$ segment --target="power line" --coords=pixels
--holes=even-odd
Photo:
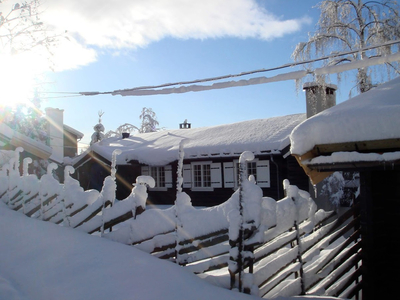
[[[47,92],[50,93],[69,94],[69,96],[64,96],[46,97],[47,99],[56,98],[103,95],[150,95],[172,93],[182,93],[196,90],[195,85],[185,91],[185,85],[190,85],[198,83],[202,83],[240,77],[253,74],[269,72],[302,65],[313,63],[324,60],[331,59],[374,49],[381,47],[389,46],[400,43],[400,40],[394,40],[382,44],[365,47],[360,49],[337,53],[322,57],[298,62],[289,63],[276,67],[265,69],[265,68],[256,70],[243,72],[239,73],[201,79],[161,84],[159,85],[145,86],[102,92],[95,91],[87,92]],[[303,73],[297,73],[295,77],[291,76],[282,76],[283,75],[294,74],[297,72],[292,72],[271,77],[256,84],[285,80],[298,79],[308,74],[312,74],[312,71],[297,71]],[[218,87],[218,83],[214,84],[211,86],[198,86],[199,90],[207,90],[217,88],[225,88],[239,85],[230,85],[226,82]],[[259,78],[254,78],[243,82],[243,85],[252,85],[252,82],[259,80]],[[168,87],[179,86],[182,88],[164,89]],[[355,62],[353,62],[344,65],[349,65]],[[318,71],[321,73],[322,68]],[[280,75],[281,79],[277,80]],[[307,73],[301,76],[305,72]]]
[[[41,99],[51,99],[66,98],[81,97],[85,96],[81,94],[79,94],[71,93],[71,95],[65,96],[59,96],[45,97],[41,97]],[[68,94],[68,92],[63,92],[66,93]],[[53,92],[56,93],[58,92]]]

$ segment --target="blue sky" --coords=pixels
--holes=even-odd
[[[79,92],[98,91],[102,92],[135,87],[206,78],[278,66],[292,62],[291,55],[297,43],[307,40],[308,33],[314,31],[320,12],[315,6],[320,1],[312,0],[208,0],[197,2],[182,0],[119,0],[115,1],[73,0],[67,1],[53,0],[47,2],[45,21],[60,29],[67,30],[70,37],[68,47],[64,41],[60,44],[54,59],[60,64],[55,66],[56,72],[46,72],[39,89],[43,92]],[[161,127],[175,130],[186,118],[194,127],[209,126],[246,120],[305,112],[304,92],[297,92],[293,80],[275,83],[208,91],[179,94],[127,97],[107,95],[76,97],[67,97],[63,94],[42,93],[42,108],[53,107],[64,109],[64,122],[85,134],[82,143],[89,143],[93,128],[98,120],[98,110],[105,112],[102,118],[106,131],[115,129],[124,122],[140,126],[139,115],[143,107],[153,108]],[[248,76],[242,79],[261,76],[270,76],[299,69],[294,68]],[[347,99],[348,89],[345,85],[339,85],[338,102]]]

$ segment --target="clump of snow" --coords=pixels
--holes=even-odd
[[[400,117],[400,104],[398,96],[400,92],[400,76],[371,90],[337,105],[318,114],[303,122],[294,129],[290,137],[291,141],[291,154],[301,155],[312,149],[315,145],[362,141],[366,141],[388,139],[400,138]]]
[[[3,165],[8,164],[9,160],[13,157],[14,157],[14,151],[12,150],[0,150],[0,167],[5,166]]]
[[[340,204],[340,199],[343,197],[344,193],[345,180],[341,172],[335,172],[326,178],[322,181],[321,195],[327,196],[330,201],[334,206],[334,207],[338,208]]]
[[[302,161],[305,165],[312,164],[334,163],[343,162],[352,162],[356,161],[363,162],[375,162],[377,161],[382,163],[395,161],[400,159],[400,153],[399,151],[380,154],[378,153],[360,153],[355,151],[349,152],[345,152],[339,151],[333,153],[330,155],[316,157],[312,159]]]

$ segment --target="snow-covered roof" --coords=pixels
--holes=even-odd
[[[63,125],[64,131],[67,131],[77,136],[78,140],[79,139],[83,138],[84,134],[81,132],[65,124]]]
[[[296,127],[293,131],[290,137],[291,141],[291,153],[301,156],[311,150],[317,145],[333,144],[351,142],[356,142],[371,141],[400,138],[400,77],[379,86],[368,92],[359,95],[322,112],[308,119]]]
[[[290,144],[289,136],[293,128],[305,120],[305,114],[295,114],[286,116],[246,121],[230,124],[207,127],[187,129],[166,130],[158,132],[139,134],[124,139],[117,137],[105,139],[91,146],[90,150],[98,154],[111,161],[112,153],[115,149],[119,149],[123,152],[117,157],[117,164],[125,164],[132,160],[136,160],[143,164],[154,165],[164,165],[169,163],[178,159],[178,153],[179,145],[182,140],[187,140],[184,145],[185,158],[197,158],[238,156],[245,150],[251,151],[255,154],[272,153],[281,153],[279,152]]]
[[[326,110],[308,119],[296,127],[290,136],[291,144],[291,152],[297,159],[313,183],[316,184],[329,175],[329,171],[381,166],[385,167],[400,159],[400,134],[400,77],[379,86],[368,92],[364,93]]]
[[[12,129],[4,123],[0,123],[0,139],[6,141],[15,147],[23,147],[24,150],[37,156],[44,159],[48,159],[52,152],[51,148],[43,143],[35,140],[20,133]],[[6,143],[1,142],[4,144]]]

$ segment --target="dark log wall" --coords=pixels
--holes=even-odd
[[[275,154],[271,159],[271,155],[257,156],[260,160],[270,160],[270,188],[262,188],[263,192],[263,196],[281,200],[283,196],[283,187],[282,183],[284,179],[289,179],[292,185],[298,185],[299,189],[308,190],[308,178],[293,157],[289,156],[285,159],[281,156]],[[109,168],[95,160],[91,159],[79,168],[74,176],[81,182],[81,186],[87,189],[96,189],[100,191],[104,178],[110,174]],[[220,204],[224,202],[230,198],[234,192],[234,188],[216,188],[212,191],[193,191],[189,188],[182,188],[191,198],[193,206],[212,206]],[[117,199],[122,200],[126,198],[131,192],[133,183],[135,183],[137,176],[141,175],[141,165],[135,161],[130,165],[121,165],[117,166]],[[173,205],[176,198],[177,162],[172,162],[172,187],[165,191],[148,190],[148,203]],[[220,162],[222,166],[224,162],[231,162],[236,158],[215,158],[211,160],[214,162]],[[194,160],[185,160],[185,164],[189,164]],[[222,171],[222,182],[224,182],[224,175]],[[109,164],[108,160],[103,163]],[[209,158],[203,160],[210,161]]]
[[[298,184],[300,189],[308,190],[308,178],[302,169],[294,158],[290,156],[285,159],[281,156],[273,156],[273,158],[270,156],[262,156],[256,157],[262,160],[270,160],[270,180],[271,184],[269,188],[262,188],[263,192],[263,196],[277,199],[281,199],[283,196],[283,187],[282,183],[284,179],[289,179],[291,184]],[[224,202],[230,198],[234,192],[234,188],[216,188],[212,191],[208,192],[204,191],[193,191],[189,188],[185,188],[182,190],[190,196],[194,206],[212,206],[220,204]],[[149,191],[149,202],[156,204],[173,204],[176,197],[176,184],[177,164],[176,162],[172,164],[173,184],[173,188],[168,189],[168,191]],[[218,160],[214,159],[213,162],[221,162],[221,164],[232,161],[232,158]],[[186,160],[185,164],[192,162],[188,160]],[[224,181],[223,175],[222,173],[222,181]]]
[[[399,254],[400,240],[400,171],[392,170],[388,171],[364,171],[360,172],[361,187],[361,224],[363,244],[363,299],[393,299],[398,297],[398,284],[400,264]]]
[[[309,189],[309,179],[302,168],[294,157],[290,155],[286,158],[286,162],[287,170],[285,178],[289,180],[291,185],[295,185],[300,189],[306,191],[310,190]]]

